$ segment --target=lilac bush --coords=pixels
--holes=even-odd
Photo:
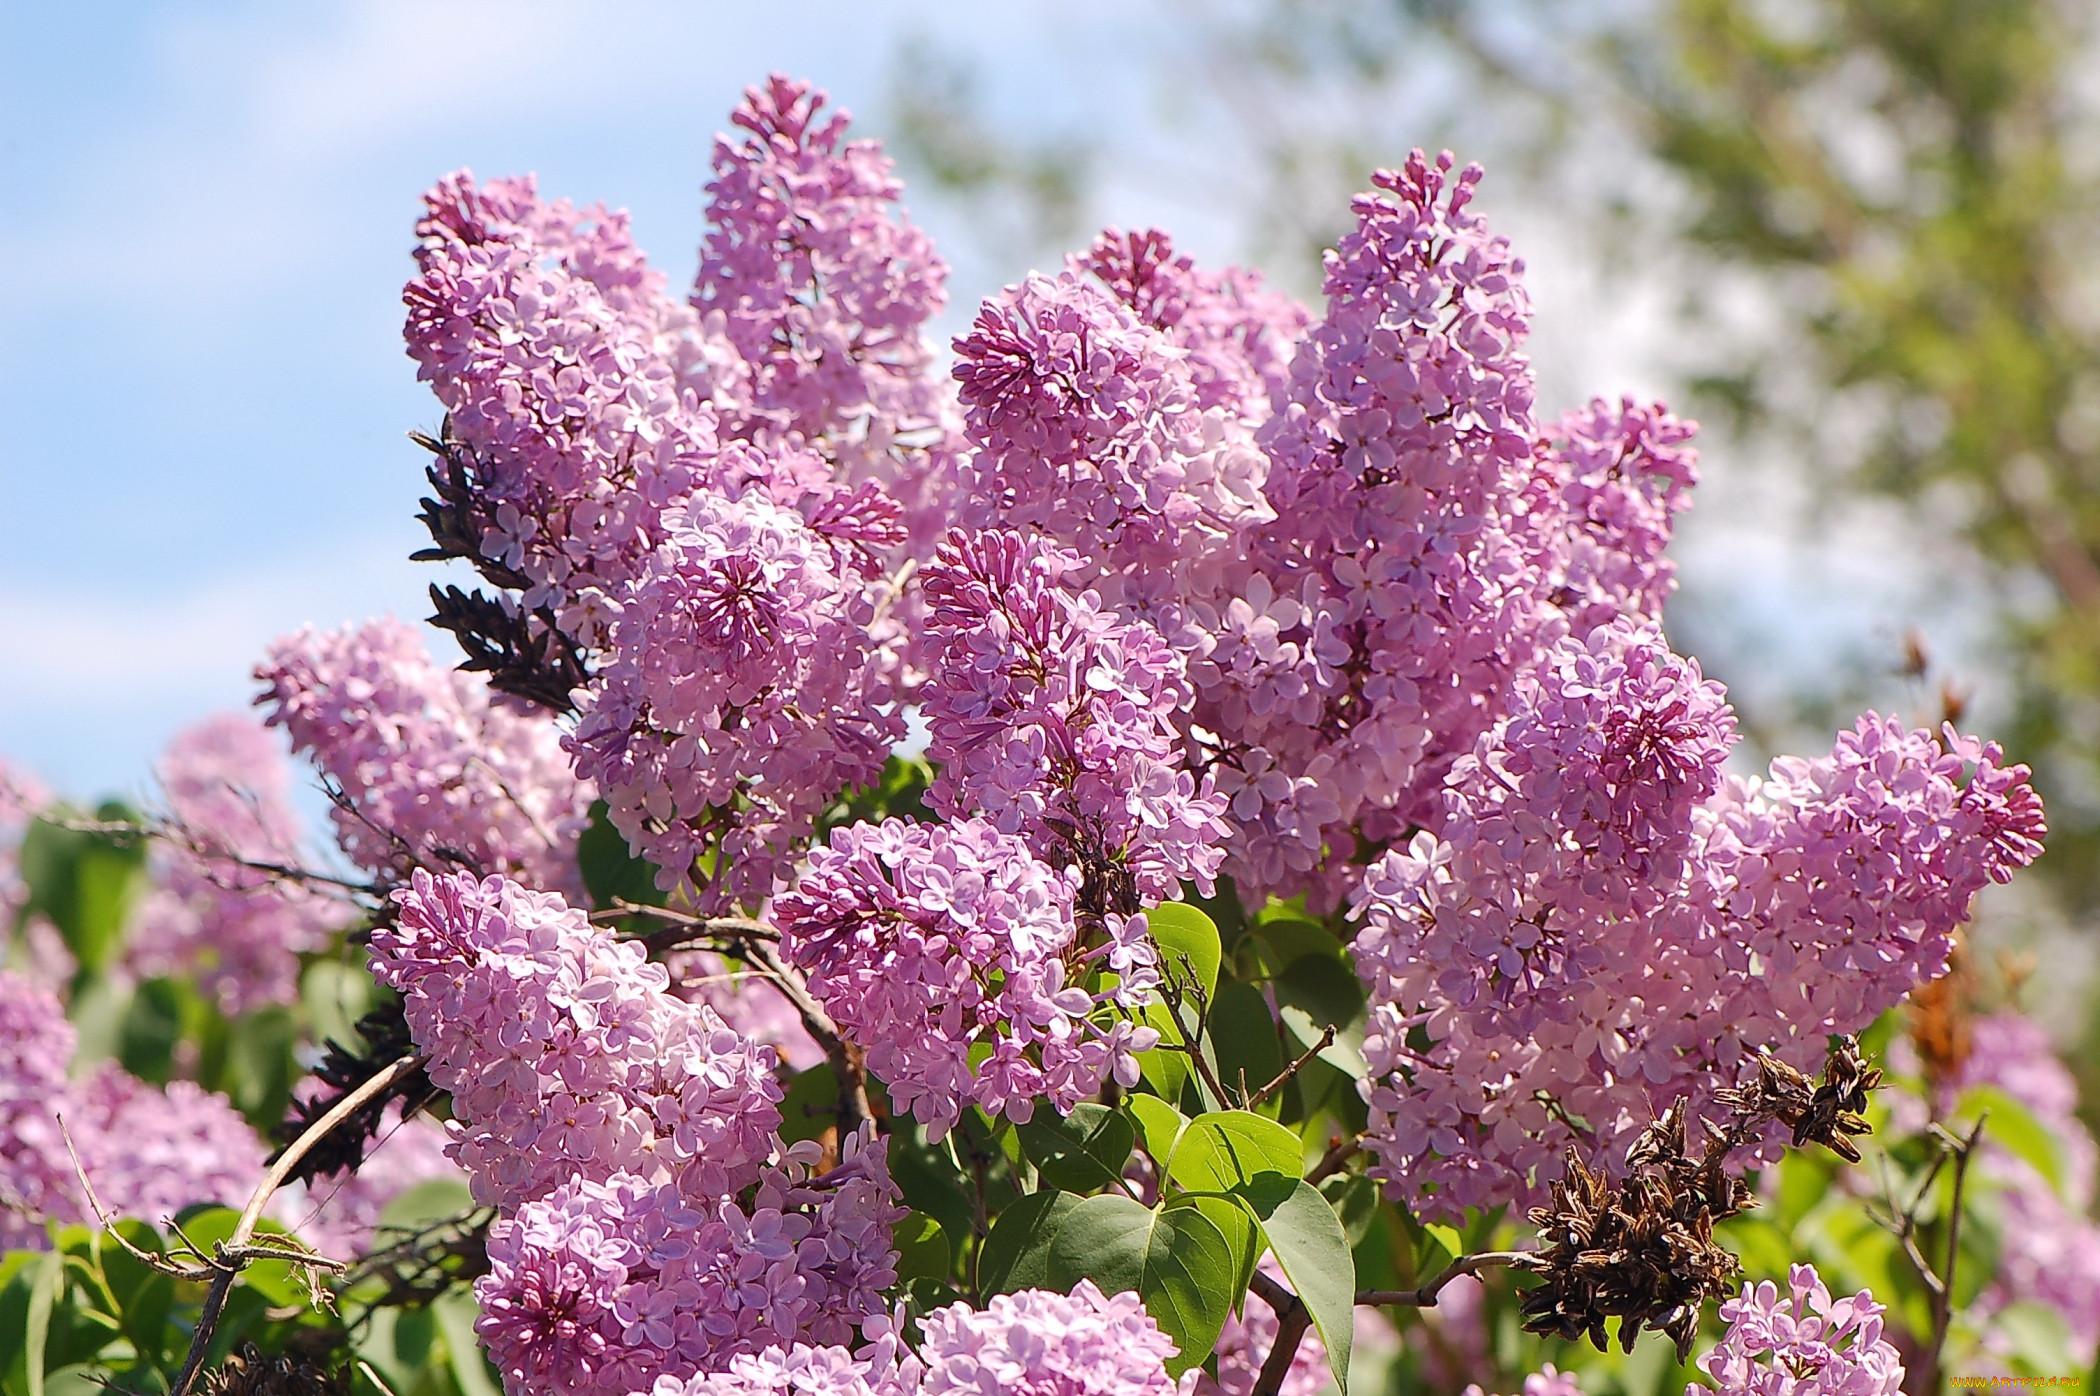
[[[891,163],[811,86],[778,77],[748,92],[715,147],[698,276],[684,295],[636,249],[624,214],[457,172],[427,194],[405,297],[408,351],[436,397],[422,512],[456,670],[398,620],[286,636],[255,669],[262,719],[217,718],[180,736],[160,769],[165,810],[84,815],[0,769],[0,898],[29,968],[0,981],[0,1240],[0,1316],[17,1277],[80,1295],[78,1333],[123,1334],[125,1372],[184,1396],[381,1369],[423,1385],[436,1343],[462,1392],[494,1373],[510,1396],[931,1396],[1016,1390],[1051,1396],[1302,1396],[1375,1378],[1549,1396],[1652,1388],[1658,1371],[1733,1392],[1876,1393],[1982,1353],[2035,1361],[1984,1330],[2021,1304],[2055,1309],[2090,1350],[2093,1154],[2044,1043],[2000,1017],[1930,1084],[1875,1066],[1907,998],[1944,976],[1979,896],[2039,857],[2047,827],[2027,769],[1957,728],[1868,712],[1819,753],[1749,768],[1728,694],[1668,637],[1672,529],[1697,480],[1694,427],[1657,404],[1600,398],[1554,421],[1535,405],[1523,261],[1479,211],[1480,170],[1419,152],[1371,176],[1306,308],[1245,269],[1202,267],[1158,230],[1119,231],[987,298],[944,351],[945,265],[905,214]],[[2008,1226],[2043,1230],[1954,1313],[1889,1295],[1834,1299],[1806,1257],[1948,1292],[1971,1255],[1934,1186],[1993,1188]],[[202,1291],[173,1346],[131,1332],[125,1263]],[[336,850],[304,848],[277,735],[320,779]],[[227,1299],[256,1265],[304,1276],[340,1313]],[[112,1270],[82,1178],[152,1237]],[[243,1082],[240,1056],[265,1035],[298,1082]],[[1868,1149],[1892,1184],[1879,1212],[1840,1168]]]

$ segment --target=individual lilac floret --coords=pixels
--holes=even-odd
[[[1697,1362],[1721,1396],[1893,1396],[1900,1391],[1905,1368],[1896,1347],[1883,1336],[1883,1308],[1864,1290],[1848,1298],[1834,1300],[1812,1265],[1794,1265],[1790,1274],[1791,1300],[1784,1300],[1772,1281],[1746,1284],[1741,1295],[1723,1303],[1719,1313],[1727,1328],[1719,1344]],[[1686,1396],[1708,1396],[1709,1388],[1694,1382],[1686,1387]]]
[[[712,1009],[672,997],[666,972],[637,943],[621,941],[552,894],[533,893],[504,878],[416,873],[411,887],[397,891],[398,916],[371,935],[374,976],[402,994],[409,1027],[436,1083],[453,1094],[453,1157],[468,1171],[478,1200],[513,1207],[574,1177],[601,1181],[617,1174],[672,1177],[695,1198],[722,1196],[749,1183],[771,1152],[781,1096],[772,1053],[728,1029]]]
[[[811,852],[803,878],[774,904],[786,954],[849,1039],[866,1047],[868,1064],[899,1108],[913,1113],[936,1139],[952,1127],[966,1103],[1025,1122],[1040,1104],[1065,1113],[1112,1079],[1128,1087],[1137,1081],[1136,1053],[1154,1046],[1156,1034],[1129,1021],[1157,985],[1156,955],[1141,916],[1105,918],[1102,943],[1089,947],[1074,916],[1077,870],[1059,872],[1032,855],[1020,840],[972,817],[934,826],[895,819],[840,828]],[[1116,988],[1097,995],[1078,982],[1097,965],[1118,974]]]
[[[660,887],[685,887],[711,908],[757,903],[767,896],[817,817],[847,788],[872,783],[903,730],[870,631],[877,618],[879,585],[858,539],[875,520],[864,497],[809,494],[799,501],[811,517],[754,484],[735,497],[703,493],[673,518],[615,625],[613,652],[590,692],[572,745],[580,774],[601,786],[613,821],[634,849],[657,867]],[[699,865],[710,851],[722,875],[710,878]]]
[[[762,1176],[748,1209],[733,1200],[700,1201],[669,1184],[619,1174],[600,1183],[578,1178],[496,1222],[489,1237],[490,1272],[475,1284],[483,1313],[476,1326],[509,1391],[549,1396],[623,1396],[723,1368],[738,1356],[798,1344],[837,1346],[885,1320],[881,1293],[896,1282],[892,1228],[905,1214],[887,1172],[884,1145],[864,1134],[847,1139],[842,1165],[826,1174],[814,1171],[817,1144],[806,1140]]]
[[[431,658],[417,630],[395,619],[381,619],[327,634],[309,629],[277,641],[256,672],[269,725],[280,726],[346,798],[331,814],[343,848],[359,865],[376,874],[398,878],[415,864],[515,875],[539,887],[580,891],[575,849],[591,800],[590,786],[576,780],[550,717],[502,699],[478,676],[442,668]]]
[[[173,739],[158,766],[172,828],[150,851],[152,889],[142,903],[127,937],[126,958],[136,975],[192,975],[228,1014],[296,999],[300,954],[319,948],[352,917],[352,907],[292,875],[301,864],[299,820],[290,803],[290,774],[283,752],[261,724],[242,714],[225,714],[188,727]]]
[[[993,1297],[979,1310],[960,1303],[934,1310],[923,1319],[920,1355],[927,1367],[921,1396],[1003,1396],[1016,1391],[1035,1396],[1177,1396],[1179,1388],[1163,1365],[1176,1354],[1175,1342],[1159,1329],[1134,1292],[1107,1297],[1090,1281],[1082,1279],[1068,1295],[1033,1289]]]
[[[1102,610],[1094,593],[1069,590],[1064,581],[1079,565],[1076,557],[1005,529],[970,535],[953,531],[924,576],[933,656],[921,699],[931,733],[929,755],[939,769],[929,799],[945,815],[981,813],[1001,830],[1022,835],[1042,858],[1086,869],[1091,909],[1135,910],[1137,901],[1090,884],[1111,876],[1150,901],[1173,899],[1185,878],[1210,891],[1226,834],[1223,799],[1184,768],[1175,718],[1190,700],[1181,660],[1150,626]]]
[[[1619,1149],[1682,1093],[1705,1102],[1768,1046],[1798,1068],[1814,1069],[1830,1033],[1856,1032],[1945,967],[1950,938],[1981,888],[2034,858],[2044,826],[2024,767],[2000,767],[1998,751],[1948,732],[1942,740],[1869,715],[1822,761],[1782,760],[1760,786],[1721,773],[1735,727],[1721,693],[1647,627],[1622,619],[1581,641],[1564,640],[1513,691],[1514,708],[1454,770],[1439,835],[1424,832],[1371,867],[1356,903],[1362,928],[1351,947],[1372,1001],[1366,1049],[1374,1174],[1426,1215],[1528,1200],[1555,1175],[1575,1118],[1587,1123],[1585,1146],[1613,1165]]]

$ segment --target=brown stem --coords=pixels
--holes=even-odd
[[[1333,1043],[1337,1030],[1331,1025],[1325,1028],[1318,1042],[1308,1048],[1273,1079],[1253,1094],[1246,1102],[1250,1108],[1261,1104],[1294,1078],[1321,1052]]]
[[[1257,1272],[1252,1287],[1275,1310],[1278,1321],[1277,1334],[1261,1368],[1250,1396],[1278,1396],[1311,1323],[1311,1314],[1299,1296]]]

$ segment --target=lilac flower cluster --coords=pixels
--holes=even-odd
[[[239,1202],[255,1186],[265,1157],[262,1143],[225,1098],[183,1080],[161,1087],[140,1081],[109,1062],[77,1081],[67,1080],[77,1036],[54,992],[24,976],[0,970],[0,1250],[43,1245],[45,1222],[90,1223],[94,1216],[78,1175],[84,1171],[102,1202],[122,1215],[156,1222],[196,1202]]]
[[[1103,612],[1093,592],[1074,593],[1062,583],[1081,566],[1076,556],[1002,529],[971,535],[956,530],[924,576],[932,657],[921,699],[931,735],[929,755],[939,768],[929,799],[949,817],[980,813],[1001,830],[1022,835],[1043,858],[1095,868],[1115,867],[1148,900],[1172,899],[1184,879],[1211,890],[1225,832],[1222,798],[1182,767],[1174,718],[1190,701],[1181,660],[1150,626]]]
[[[278,746],[260,724],[241,714],[225,714],[199,723],[175,736],[158,767],[173,830],[151,850],[152,887],[127,935],[128,967],[139,976],[191,974],[229,1015],[296,998],[299,955],[318,948],[351,917],[349,905],[285,874],[301,865],[298,817],[290,804],[290,772]]]
[[[26,898],[27,889],[22,883],[19,870],[19,847],[29,824],[37,812],[49,803],[49,794],[31,773],[0,759],[0,921],[11,925]]]
[[[734,1355],[789,1342],[843,1343],[883,1311],[881,1293],[896,1282],[892,1228],[903,1216],[880,1139],[845,1138],[839,1167],[819,1173],[817,1143],[779,1148],[781,1087],[771,1051],[728,1029],[712,1009],[671,995],[666,970],[549,894],[532,893],[505,879],[418,873],[397,896],[398,919],[373,931],[374,974],[402,994],[409,1026],[434,1082],[452,1093],[452,1155],[467,1171],[476,1197],[503,1210],[489,1238],[490,1272],[477,1283],[482,1339],[513,1390],[615,1396],[647,1388],[658,1376],[716,1369]]]
[[[411,1033],[429,1060],[430,1076],[453,1097],[453,1157],[467,1170],[479,1200],[508,1208],[538,1196],[574,1177],[598,1183],[619,1174],[670,1177],[696,1195],[720,1196],[752,1182],[771,1151],[781,1095],[770,1053],[727,1029],[711,1009],[672,997],[665,968],[648,961],[640,944],[620,941],[551,894],[530,892],[508,879],[418,873],[397,895],[399,915],[371,935],[372,965],[380,982],[402,994]]]
[[[613,821],[634,848],[657,866],[660,886],[689,888],[712,907],[760,902],[771,890],[792,850],[843,788],[873,781],[904,729],[891,701],[883,656],[871,637],[879,597],[869,544],[897,543],[894,507],[873,488],[848,494],[753,481],[738,495],[702,493],[665,520],[666,535],[612,629],[612,654],[592,689],[572,745],[579,773],[603,789]],[[698,865],[710,852],[721,875],[711,878]]]
[[[1025,1123],[1040,1104],[1065,1113],[1113,1079],[1126,1087],[1137,1082],[1136,1053],[1155,1046],[1157,1034],[1129,1020],[1158,986],[1157,957],[1142,916],[1107,915],[1097,945],[1086,944],[1074,912],[1078,870],[1057,871],[983,819],[968,818],[937,825],[894,820],[843,827],[811,851],[805,875],[773,907],[785,954],[849,1039],[865,1046],[870,1070],[884,1082],[898,1108],[912,1112],[935,1138],[944,1135],[968,1103]],[[1096,966],[1117,975],[1115,987],[1096,994],[1079,982]]]
[[[922,1319],[922,1339],[916,1353],[900,1352],[892,1329],[857,1356],[839,1347],[796,1345],[738,1357],[724,1370],[688,1378],[662,1377],[647,1396],[757,1396],[791,1392],[799,1396],[997,1396],[1014,1391],[1036,1396],[1188,1396],[1203,1389],[1194,1371],[1177,1383],[1166,1375],[1165,1363],[1176,1350],[1132,1292],[1108,1297],[1084,1279],[1067,1295],[1033,1288],[990,1298],[981,1309],[959,1302],[932,1311]]]
[[[1675,564],[1664,554],[1674,531],[1674,516],[1688,506],[1697,476],[1697,452],[1689,444],[1696,428],[1661,409],[1626,398],[1614,405],[1600,399],[1567,416],[1550,436],[1536,463],[1532,508],[1544,517],[1562,519],[1554,601],[1564,610],[1571,631],[1579,635],[1622,615],[1658,621],[1674,584]]]
[[[864,1135],[848,1139],[840,1168],[815,1172],[816,1143],[805,1141],[764,1172],[749,1207],[727,1198],[706,1201],[674,1184],[619,1173],[601,1182],[577,1177],[496,1222],[489,1239],[490,1272],[475,1284],[483,1312],[476,1327],[510,1390],[570,1396],[620,1396],[723,1369],[737,1357],[799,1343],[837,1346],[850,1342],[863,1325],[881,1323],[884,1291],[896,1282],[890,1229],[905,1214],[887,1172],[884,1143]]]
[[[1553,1364],[1547,1363],[1539,1371],[1526,1376],[1519,1396],[1584,1396],[1581,1388],[1573,1374],[1559,1371]],[[1484,1396],[1483,1388],[1476,1383],[1468,1385],[1463,1396]]]
[[[2025,767],[2000,767],[1998,751],[1949,732],[1942,738],[1869,715],[1822,761],[1780,760],[1763,783],[1723,777],[1735,725],[1721,692],[1647,626],[1624,620],[1559,645],[1512,687],[1513,709],[1453,769],[1441,821],[1374,865],[1355,906],[1363,927],[1353,948],[1372,1000],[1369,1143],[1388,1188],[1432,1215],[1531,1197],[1551,1176],[1577,1117],[1609,1153],[1683,1092],[1702,1102],[1733,1081],[1761,1045],[1811,1069],[1828,1033],[1856,1031],[1945,967],[1951,935],[1982,886],[2033,860],[2043,828]]]
[[[1197,267],[1190,256],[1176,252],[1168,234],[1155,228],[1129,233],[1113,228],[1104,231],[1084,255],[1069,259],[1073,270],[1091,273],[1144,324],[1160,332],[1186,356],[1199,410],[1223,409],[1232,417],[1253,421],[1266,416],[1270,399],[1287,385],[1291,357],[1309,319],[1302,305],[1267,286],[1257,272],[1235,266],[1215,272]]]
[[[479,676],[439,668],[412,627],[390,618],[330,633],[308,629],[277,641],[256,672],[269,725],[280,726],[345,797],[332,814],[338,840],[353,860],[372,873],[396,878],[415,865],[462,865],[479,872],[515,874],[539,886],[568,890],[577,886],[576,845],[591,798],[590,786],[575,777],[551,720],[494,694]]]
[[[550,607],[578,638],[595,639],[608,592],[623,584],[651,543],[656,512],[689,489],[696,464],[717,444],[713,416],[687,381],[695,316],[664,293],[664,282],[632,245],[626,214],[540,201],[530,178],[479,184],[464,170],[444,180],[426,196],[427,214],[417,227],[419,275],[405,289],[408,348],[447,413],[447,433],[466,464],[477,501],[483,555],[523,580],[523,605]]]
[[[710,393],[735,436],[772,445],[792,438],[823,445],[849,482],[876,481],[911,514],[937,528],[948,497],[953,411],[933,372],[934,356],[923,329],[944,304],[946,269],[923,232],[898,214],[899,185],[878,143],[845,138],[849,117],[808,84],[777,76],[748,91],[731,119],[742,135],[717,138],[708,193],[710,222],[691,304],[734,352],[710,363]]]
[[[1882,1307],[1865,1291],[1845,1299],[1834,1299],[1812,1265],[1793,1266],[1788,1300],[1770,1280],[1746,1285],[1741,1295],[1722,1304],[1719,1315],[1728,1326],[1719,1344],[1698,1362],[1720,1396],[1897,1396],[1905,1370],[1898,1350],[1883,1336]],[[1708,1388],[1695,1382],[1686,1387],[1686,1396],[1708,1396]]]
[[[1023,1389],[1049,1396],[1176,1396],[1176,1384],[1165,1374],[1164,1362],[1175,1354],[1173,1341],[1160,1331],[1133,1292],[1108,1297],[1084,1279],[1068,1295],[1031,1289],[990,1298],[981,1310],[957,1303],[934,1311],[923,1319],[921,1355],[928,1368],[920,1396],[995,1396]]]

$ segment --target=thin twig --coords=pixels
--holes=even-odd
[[[1307,1181],[1317,1184],[1325,1179],[1343,1171],[1363,1146],[1363,1136],[1359,1134],[1334,1140],[1324,1156],[1307,1175]]]
[[[317,1254],[293,1253],[280,1244],[255,1245],[253,1238],[267,1204],[305,1155],[370,1100],[376,1098],[425,1063],[419,1055],[398,1059],[350,1092],[314,1122],[271,1163],[226,1240],[214,1246],[210,1260],[215,1273],[199,1314],[192,1340],[179,1375],[171,1385],[169,1396],[185,1396],[201,1369],[225,1305],[240,1272],[255,1259],[274,1258],[331,1269],[345,1268],[343,1263]]]
[[[1475,1275],[1483,1269],[1504,1267],[1527,1268],[1538,1258],[1534,1252],[1483,1252],[1456,1258],[1430,1279],[1411,1289],[1361,1291],[1356,1297],[1356,1304],[1371,1306],[1434,1307],[1441,1291],[1453,1281],[1463,1276]]]

